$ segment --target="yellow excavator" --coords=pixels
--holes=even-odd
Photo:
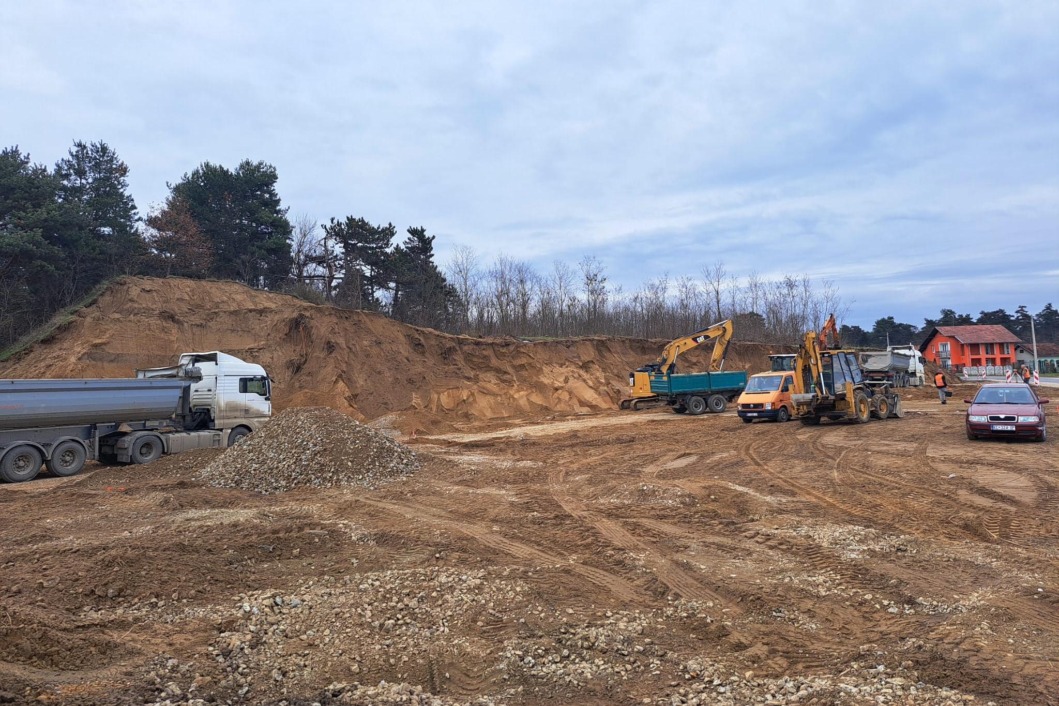
[[[686,336],[674,340],[665,346],[658,360],[643,366],[629,374],[630,397],[621,401],[620,408],[624,410],[635,410],[664,403],[663,399],[651,391],[651,375],[656,373],[671,374],[676,371],[676,360],[681,353],[696,347],[709,340],[715,341],[710,363],[709,372],[716,372],[722,370],[733,331],[732,320],[725,320]]]
[[[860,367],[857,351],[842,349],[833,313],[819,332],[808,331],[794,361],[794,391],[791,398],[795,408],[794,414],[803,424],[816,425],[823,419],[847,419],[862,423],[874,418],[903,417],[899,396],[887,385],[869,385]]]

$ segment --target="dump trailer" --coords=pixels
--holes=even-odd
[[[863,351],[858,354],[859,362],[867,384],[872,385],[888,384],[892,387],[897,388],[908,387],[911,380],[909,372],[913,357],[908,354],[892,350],[875,350],[873,351]]]
[[[33,479],[45,467],[56,477],[77,474],[90,459],[108,463],[148,463],[160,456],[198,448],[230,446],[260,427],[271,415],[271,382],[262,367],[216,351],[182,354],[176,367],[140,370],[134,379],[0,379],[0,480],[14,483]]]
[[[650,378],[650,391],[677,413],[685,413],[696,415],[709,411],[715,413],[724,412],[729,402],[735,401],[746,387],[748,378],[746,371],[728,371],[679,374],[651,373]]]

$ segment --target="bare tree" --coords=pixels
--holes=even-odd
[[[719,261],[713,265],[704,267],[702,272],[705,287],[713,307],[711,312],[713,320],[718,322],[724,320],[722,305],[725,284],[728,277],[728,273],[723,263]]]

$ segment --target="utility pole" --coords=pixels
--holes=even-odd
[[[1031,327],[1031,338],[1033,350],[1033,355],[1034,371],[1040,373],[1039,369],[1036,343],[1033,316],[1029,315]]]

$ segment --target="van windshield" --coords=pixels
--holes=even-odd
[[[782,376],[776,375],[774,376],[755,376],[751,377],[745,389],[746,392],[770,392],[779,390],[782,379]]]

